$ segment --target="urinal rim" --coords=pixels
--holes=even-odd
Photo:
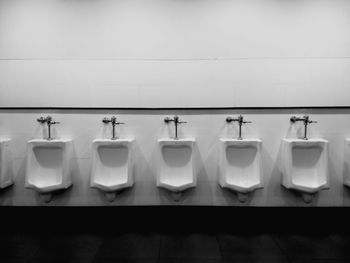
[[[220,138],[220,141],[224,143],[233,143],[239,145],[239,144],[254,143],[262,143],[262,139],[258,138],[245,138],[241,139],[231,138]]]
[[[180,145],[178,146],[185,145],[191,145],[192,148],[196,142],[196,139],[194,138],[182,138],[178,139],[170,138],[161,138],[157,140],[159,145],[159,146],[170,145]]]
[[[305,140],[306,139],[294,138],[284,138],[283,141],[289,143],[299,143],[304,144],[321,143],[328,143],[330,142],[326,139],[322,138],[312,138]]]
[[[291,189],[296,190],[300,192],[311,193],[316,193],[324,189],[329,189],[329,185],[328,183],[324,183],[316,187],[308,187],[292,183],[294,184],[290,187],[286,187],[289,189]]]
[[[135,139],[133,138],[125,138],[111,139],[101,138],[97,138],[92,141],[92,144],[106,143],[107,144],[116,144],[127,143],[131,143],[135,141]]]
[[[99,183],[93,182],[90,186],[91,188],[95,188],[100,190],[104,192],[113,192],[128,188],[132,187],[134,183],[131,181],[126,183],[113,185],[111,186],[107,186]]]
[[[249,187],[242,187],[237,185],[225,183],[226,184],[221,184],[219,185],[223,188],[226,188],[232,190],[236,192],[243,193],[249,193],[258,189],[260,189],[264,188],[263,184],[261,183],[255,184]]]

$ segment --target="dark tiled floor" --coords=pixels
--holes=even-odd
[[[316,235],[276,234],[261,234],[252,235],[220,233],[213,234],[203,233],[179,233],[175,234],[153,233],[124,233],[112,235],[80,234],[37,235],[31,234],[0,234],[0,263],[54,263],[58,262],[95,263],[231,263],[324,263],[341,263],[350,262],[350,235],[334,234]]]

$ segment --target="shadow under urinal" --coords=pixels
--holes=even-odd
[[[256,189],[247,193],[242,193],[228,188],[224,188],[219,185],[218,186],[219,188],[222,192],[225,198],[229,204],[236,205],[250,205],[254,198],[255,194],[256,191],[263,188]]]
[[[13,187],[10,187],[14,185],[13,184],[12,184],[0,189],[0,206],[5,205],[7,201],[6,198],[6,196],[10,196],[13,191]]]
[[[55,205],[60,205],[64,206],[65,205],[64,203],[68,202],[69,199],[70,201],[70,196],[72,191],[73,185],[71,185],[67,187],[69,188],[55,190],[50,192],[44,193],[35,192],[35,199],[37,204],[43,203],[47,204],[52,203]],[[66,202],[61,202],[64,200],[66,200]]]
[[[161,203],[167,205],[171,204],[175,204],[179,205],[186,201],[193,196],[193,193],[195,189],[195,187],[187,188],[186,190],[180,191],[172,191],[168,189],[159,187],[157,187],[158,193],[161,199]]]
[[[293,189],[289,189],[281,185],[282,192],[285,193],[286,197],[286,199],[290,200],[294,200],[293,205],[302,206],[306,204],[306,205],[315,204],[318,202],[319,196],[319,192],[311,193],[303,192],[299,190]],[[327,190],[329,189],[325,189],[323,190]]]
[[[132,187],[127,187],[129,188],[125,188],[115,191],[109,191],[111,192],[101,190],[95,188],[98,192],[101,200],[107,201],[111,203],[115,202],[117,200],[122,199],[132,191]]]

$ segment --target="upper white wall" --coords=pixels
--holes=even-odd
[[[342,0],[157,0],[0,0],[0,106],[12,106],[131,107],[186,107],[263,106],[335,106],[348,105],[350,77],[348,73],[350,68],[350,1]]]

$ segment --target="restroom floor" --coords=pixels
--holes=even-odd
[[[334,233],[316,235],[284,234],[252,234],[204,233],[192,232],[184,233],[126,232],[112,235],[94,234],[42,234],[38,235],[28,234],[5,234],[0,237],[0,263],[59,262],[98,263],[123,262],[142,263],[174,263],[178,262],[193,263],[214,263],[218,262],[227,263],[238,262],[242,263],[259,262],[291,262],[295,263],[308,262],[330,262],[337,263],[350,261],[350,235]]]
[[[271,262],[296,263],[333,263],[350,262],[350,234],[348,230],[349,212],[346,208],[263,208],[253,207],[249,208],[227,207],[188,207],[172,206],[168,207],[97,207],[93,208],[43,207],[0,207],[1,220],[0,243],[0,263],[70,262],[85,263],[200,263],[250,263],[254,262],[263,263]],[[324,215],[333,215],[326,219]]]

